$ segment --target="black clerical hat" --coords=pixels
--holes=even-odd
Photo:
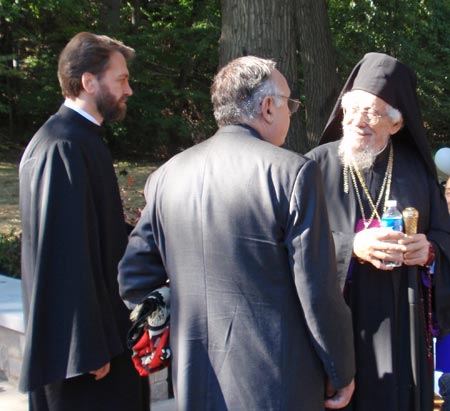
[[[372,52],[366,54],[360,62],[353,69],[342,90],[318,144],[322,144],[340,139],[342,135],[342,126],[343,112],[341,106],[341,98],[346,92],[357,89],[366,91],[379,97],[402,113],[404,120],[404,127],[395,135],[395,139],[403,139],[409,144],[413,144],[420,153],[431,173],[436,177],[436,171],[424,127],[416,91],[416,75],[410,68],[393,57],[383,53],[376,53]]]

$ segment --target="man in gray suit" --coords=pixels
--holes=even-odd
[[[128,247],[119,267],[120,293],[128,303],[135,304],[169,279],[171,294],[171,346],[173,350],[173,383],[178,411],[231,410],[313,411],[346,406],[353,392],[354,360],[350,314],[341,295],[337,280],[333,241],[329,231],[326,208],[318,165],[302,156],[279,147],[284,143],[290,122],[290,116],[298,107],[298,101],[291,99],[287,82],[273,61],[247,56],[232,61],[216,75],[212,88],[212,100],[219,129],[214,136],[174,157],[150,176],[145,189],[147,203],[140,220],[131,235]]]

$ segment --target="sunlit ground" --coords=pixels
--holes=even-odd
[[[117,162],[115,166],[117,177],[125,210],[132,218],[134,215],[134,211],[143,208],[145,201],[143,194],[143,189],[148,176],[158,166],[154,163],[142,164],[127,162]],[[20,222],[18,184],[18,165],[13,162],[2,161],[0,164],[0,233],[9,233],[13,230],[20,231]]]

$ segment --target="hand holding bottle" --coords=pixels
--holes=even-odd
[[[383,270],[392,270],[395,266],[389,266],[384,263],[385,260],[397,261],[398,262],[403,263],[403,254],[407,249],[404,244],[400,244],[400,240],[406,236],[401,232],[395,231],[389,228],[370,228],[359,232],[355,236],[353,244],[353,252],[360,262],[369,262],[377,268]]]

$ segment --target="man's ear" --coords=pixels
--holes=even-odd
[[[263,119],[267,122],[271,124],[273,121],[273,112],[274,102],[272,97],[268,96],[265,96],[261,104],[261,115]]]
[[[86,73],[83,73],[81,79],[82,85],[85,91],[89,94],[93,94],[96,92],[98,84],[98,80],[97,80],[96,76],[91,73],[88,72],[84,72]]]
[[[397,133],[403,127],[404,123],[403,124],[403,119],[402,119],[396,123],[394,123],[391,127],[390,134],[393,135]]]

